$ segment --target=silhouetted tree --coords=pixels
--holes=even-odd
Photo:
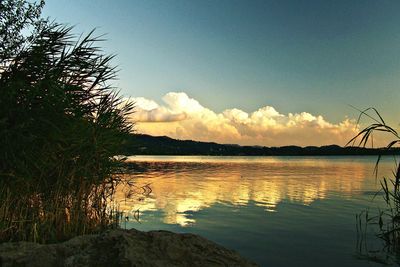
[[[44,5],[44,1],[36,2],[30,2],[23,0],[0,0],[0,59],[9,58],[17,54],[22,48],[25,45],[34,38],[34,37],[47,22],[45,19],[41,18],[41,12]]]

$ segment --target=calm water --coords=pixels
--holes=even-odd
[[[372,211],[382,203],[380,195],[371,203],[372,196],[380,187],[373,174],[376,157],[208,157],[136,156],[129,159],[134,167],[134,171],[125,177],[139,187],[149,183],[152,190],[149,196],[144,198],[134,193],[135,189],[131,187],[120,188],[118,197],[122,209],[132,214],[139,209],[140,224],[131,220],[126,223],[126,227],[147,230],[163,229],[178,232],[187,232],[199,234],[229,248],[234,249],[263,266],[381,266],[375,263],[357,259],[355,214],[370,206]],[[381,161],[380,175],[389,175],[394,163],[392,157]],[[380,246],[379,240],[372,240],[370,246]]]

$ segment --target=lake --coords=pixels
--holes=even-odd
[[[199,234],[224,246],[232,249],[263,266],[382,266],[377,263],[359,259],[357,252],[357,241],[356,214],[369,207],[371,213],[376,212],[379,205],[383,207],[382,194],[372,200],[375,192],[381,188],[373,172],[377,157],[373,156],[297,157],[219,157],[197,156],[136,156],[128,158],[132,171],[124,177],[132,186],[119,187],[117,195],[117,199],[122,210],[129,214],[130,219],[122,226],[146,231],[162,229],[177,232],[186,232]],[[389,176],[394,166],[393,158],[388,157],[381,160],[378,176]],[[371,236],[368,239],[369,248],[381,248],[381,241]]]

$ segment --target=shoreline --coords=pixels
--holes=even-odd
[[[156,231],[143,232],[135,229],[126,230],[122,229],[113,229],[97,234],[77,236],[67,241],[53,244],[40,244],[26,241],[0,243],[0,266],[6,267],[10,266],[40,266],[44,267],[61,266],[178,266],[236,266],[253,267],[259,265],[241,256],[236,251],[226,248],[198,235],[185,233],[183,234],[160,230]]]

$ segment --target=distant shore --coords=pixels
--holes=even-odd
[[[337,145],[318,146],[311,146],[303,147],[291,145],[289,146],[276,147],[254,146],[243,146],[232,144],[220,144],[212,142],[203,142],[188,140],[179,140],[164,136],[153,136],[142,134],[136,134],[127,136],[124,148],[121,154],[128,155],[180,155],[187,156],[191,155],[196,156],[337,156],[376,155],[400,155],[400,148],[394,148],[390,149],[382,148],[366,148],[354,146],[341,147]]]

